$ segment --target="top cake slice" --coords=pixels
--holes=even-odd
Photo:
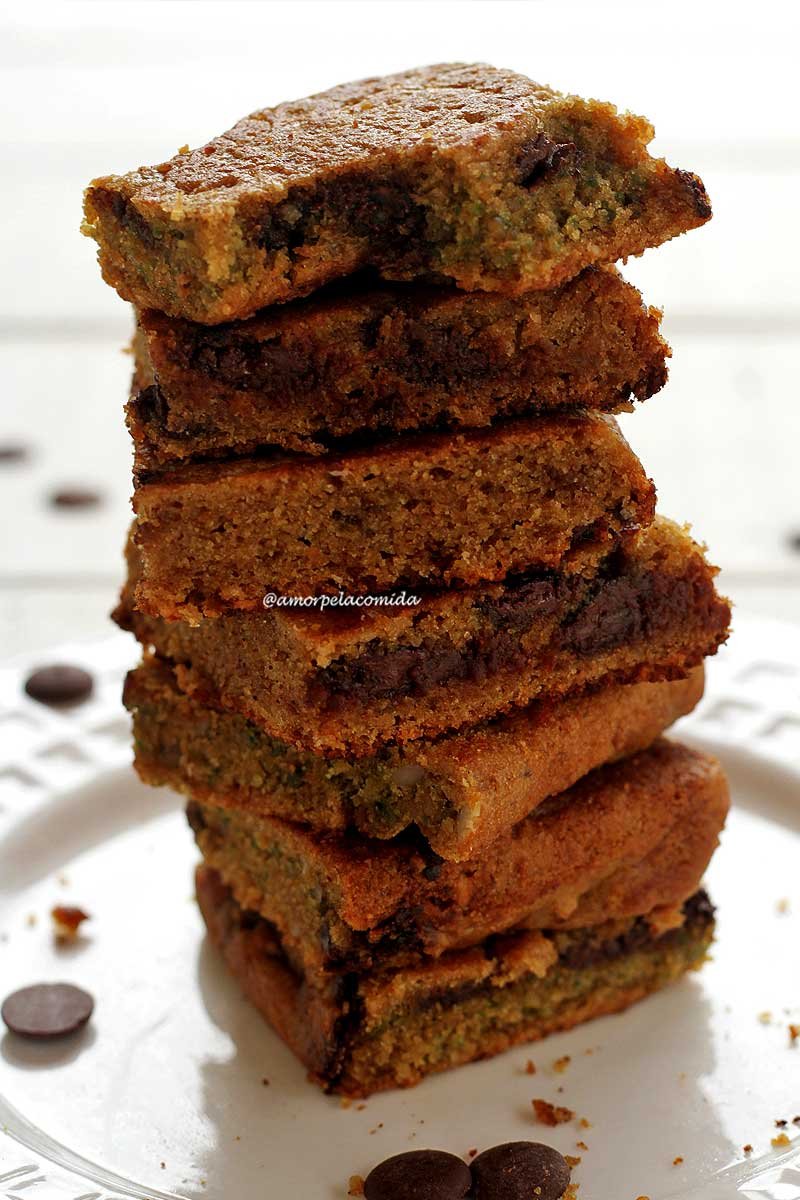
[[[647,154],[654,129],[644,118],[619,113],[613,105],[564,95],[513,72],[484,65],[444,64],[343,85],[311,97],[255,112],[206,145],[157,166],[96,180],[86,192],[84,232],[98,240],[103,276],[126,300],[208,324],[247,317],[266,305],[304,295],[328,281],[365,267],[377,268],[388,279],[452,279],[460,288],[513,294],[559,285],[588,265],[640,253],[706,221],[712,213],[702,181]]]

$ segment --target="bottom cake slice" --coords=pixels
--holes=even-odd
[[[284,957],[276,930],[264,919],[239,907],[215,870],[202,865],[197,872],[197,895],[209,933],[248,998],[326,1089],[359,1098],[387,1088],[413,1085],[428,1074],[498,1053],[518,1043],[535,1040],[601,1015],[618,1012],[702,964],[714,934],[714,909],[701,890],[683,904],[677,923],[668,929],[644,916],[567,931],[529,931],[490,939],[477,947],[397,970],[307,977],[293,971]]]

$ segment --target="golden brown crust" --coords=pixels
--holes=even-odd
[[[193,627],[183,622],[168,622],[134,611],[132,594],[137,574],[136,552],[130,556],[131,577],[116,614],[118,623],[175,665],[181,688],[246,716],[272,736],[296,748],[332,755],[367,756],[389,740],[405,743],[480,722],[543,697],[556,697],[602,681],[627,682],[681,678],[726,638],[731,608],[714,590],[715,571],[685,531],[660,517],[626,554],[613,556],[597,577],[536,576],[521,585],[499,585],[427,596],[419,607],[397,611],[317,613],[278,609],[258,614],[231,614]]]
[[[409,962],[421,954],[434,957],[513,929],[580,928],[606,920],[628,918],[660,907],[675,908],[696,890],[716,845],[729,805],[727,783],[717,760],[660,738],[649,750],[595,771],[503,833],[475,859],[460,863],[431,861],[411,839],[377,843],[346,833],[319,833],[280,820],[192,804],[190,818],[205,862],[219,873],[241,907],[261,914],[279,930],[285,952],[304,973],[328,968],[361,969]]]
[[[647,155],[653,129],[644,119],[618,113],[612,105],[565,96],[512,72],[481,65],[445,64],[340,86],[310,98],[256,112],[204,146],[157,166],[95,180],[86,193],[84,231],[98,241],[104,278],[134,303],[210,324],[249,316],[265,305],[305,295],[329,281],[371,264],[390,278],[443,277],[466,289],[517,293],[556,286],[589,265],[635,254],[708,220],[711,210],[701,180]]]
[[[139,315],[135,381],[126,413],[135,448],[135,472],[141,477],[193,459],[247,454],[264,445],[320,455],[330,449],[332,440],[360,435],[451,427],[481,427],[498,418],[573,406],[616,412],[650,396],[665,384],[668,348],[658,332],[660,312],[643,306],[639,293],[612,268],[591,268],[560,288],[516,297],[433,288],[352,283],[292,304],[267,310],[248,321],[210,328],[149,310]]]
[[[512,716],[433,742],[418,741],[402,749],[392,748],[365,760],[331,759],[296,751],[270,738],[244,718],[179,691],[173,670],[152,657],[127,675],[123,703],[132,712],[136,770],[145,783],[170,786],[192,799],[256,816],[274,816],[320,829],[355,828],[365,836],[389,839],[415,823],[438,856],[455,862],[474,857],[501,833],[534,810],[546,798],[569,787],[592,768],[643,750],[674,720],[691,710],[702,696],[703,670],[699,668],[686,679],[666,683],[613,686],[548,704],[540,702]]]

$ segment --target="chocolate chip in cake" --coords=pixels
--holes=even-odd
[[[521,186],[529,188],[542,180],[563,161],[570,160],[574,162],[576,155],[576,147],[574,143],[568,142],[561,143],[553,140],[543,133],[539,133],[535,138],[523,146],[518,162],[518,168]]]
[[[539,1143],[522,1141],[501,1144],[483,1152],[471,1164],[474,1200],[530,1200],[534,1196],[539,1200],[556,1200],[563,1195],[570,1181],[570,1170],[564,1157],[553,1148]]]
[[[25,692],[32,698],[41,703],[54,706],[78,703],[91,695],[94,685],[92,676],[80,667],[64,664],[53,664],[38,669],[29,676],[25,684]]]
[[[364,1184],[364,1200],[419,1200],[424,1197],[428,1200],[461,1200],[469,1192],[472,1182],[469,1168],[464,1162],[453,1154],[436,1150],[422,1150],[402,1153],[386,1160],[374,1168],[367,1177]]]
[[[69,487],[56,490],[50,494],[49,501],[53,507],[74,509],[95,507],[99,505],[102,498],[98,491],[76,487]]]
[[[79,988],[69,984],[37,984],[22,989],[10,995],[3,1003],[0,1015],[9,1030],[20,1036],[33,1039],[46,1039],[66,1036],[79,1030],[87,1023],[94,1009],[94,1001],[91,995]]]

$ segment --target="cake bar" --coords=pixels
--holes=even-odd
[[[241,910],[214,870],[202,866],[197,873],[197,896],[208,932],[244,993],[325,1090],[360,1098],[388,1088],[412,1086],[429,1074],[497,1054],[521,1042],[533,1041],[602,1015],[618,1012],[702,965],[714,935],[714,912],[704,892],[699,890],[683,904],[678,923],[666,930],[646,914],[624,921],[600,922],[592,928],[557,932],[522,932],[400,970],[312,979],[292,969],[273,926],[255,914]]]
[[[404,964],[476,944],[493,935],[516,929],[575,928],[680,905],[697,887],[715,847],[728,809],[727,783],[717,760],[661,739],[649,749],[616,764],[599,768],[498,836],[478,857],[461,863],[443,862],[413,835],[379,843],[350,832],[320,832],[271,817],[261,817],[192,800],[187,811],[204,861],[218,873],[240,906],[264,917],[278,929],[286,957],[302,972],[365,970]]]
[[[514,293],[555,287],[589,265],[635,254],[707,221],[712,212],[701,180],[647,154],[654,130],[644,118],[619,113],[611,104],[564,95],[512,72],[483,65],[444,64],[338,86],[321,94],[254,112],[220,137],[161,164],[95,180],[86,192],[84,232],[97,241],[103,278],[134,304],[210,324],[251,316],[261,307],[305,295],[332,280],[371,265],[393,280],[429,277],[452,280],[463,289]]]
[[[303,597],[324,593],[378,593],[404,587],[468,586],[532,566],[584,565],[600,558],[624,535],[652,521],[655,489],[611,417],[589,413],[513,420],[488,430],[412,436],[372,447],[318,457],[299,456],[241,460],[184,467],[135,489],[135,540],[143,559],[136,604],[154,615],[190,621],[235,609],[260,609],[265,593]]]
[[[275,816],[321,829],[342,830],[351,826],[365,836],[388,840],[415,824],[437,856],[453,861],[468,860],[552,795],[565,790],[593,768],[646,748],[667,726],[696,706],[703,691],[703,668],[675,682],[615,685],[553,702],[539,702],[512,715],[433,742],[419,741],[385,749],[369,759],[328,758],[294,749],[269,736],[251,721],[181,691],[170,666],[151,656],[126,677],[123,700],[133,717],[134,765],[143,782],[156,786],[169,786],[192,799],[256,816]]]
[[[714,571],[685,530],[660,517],[629,549],[612,554],[595,576],[534,572],[516,581],[475,589],[428,595],[419,606],[395,610],[327,611],[276,609],[259,613],[235,613],[194,626],[150,617],[134,609],[134,595],[138,566],[136,550],[130,552],[130,578],[115,615],[118,623],[175,666],[180,688],[244,716],[286,745],[329,755],[367,756],[385,742],[432,738],[546,697],[558,696],[605,681],[655,681],[680,677],[714,651],[727,635],[731,608],[714,590]]]
[[[558,289],[516,296],[348,280],[306,300],[267,310],[247,321],[211,327],[146,310],[139,314],[134,384],[126,415],[135,450],[135,472],[140,479],[188,460],[246,454],[267,445],[316,455],[329,451],[336,439],[428,429],[489,426],[495,419],[572,406],[618,412],[656,393],[666,381],[669,349],[659,334],[659,311],[644,306],[639,293],[612,268],[590,268]]]

